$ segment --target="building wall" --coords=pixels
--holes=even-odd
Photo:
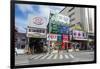
[[[70,23],[71,25],[75,24],[80,23],[81,28],[85,31],[88,32],[90,32],[94,33],[94,9],[90,8],[86,8],[72,7],[65,7],[65,9],[60,12],[62,14],[70,17]]]
[[[20,49],[24,49],[26,46],[26,34],[24,33],[18,33],[17,38],[17,42],[16,40],[17,46],[17,48]]]

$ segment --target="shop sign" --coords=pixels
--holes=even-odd
[[[87,37],[86,32],[75,30],[73,32],[73,39],[77,39],[75,40],[80,39],[87,39]]]
[[[47,40],[53,41],[57,41],[57,34],[47,34]]]
[[[68,42],[68,35],[63,34],[62,36],[63,40],[63,42]]]
[[[48,20],[44,17],[40,16],[36,16],[30,15],[28,17],[28,26],[31,27],[42,28],[46,28],[47,24],[48,24]]]

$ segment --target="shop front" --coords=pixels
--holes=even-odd
[[[88,40],[87,33],[83,31],[73,30],[72,43],[74,49],[83,50],[87,50],[88,46]]]
[[[49,45],[51,49],[57,50],[57,34],[47,34],[47,35],[48,47]]]
[[[46,29],[34,28],[28,28],[27,36],[28,38],[28,44],[29,52],[33,53],[31,54],[36,53],[43,53],[44,51],[44,47],[46,44]]]
[[[47,21],[46,17],[41,16],[37,16],[33,15],[30,14],[28,17],[28,23],[29,21],[26,32],[27,34],[27,47],[29,51],[31,54],[34,53],[43,53],[44,51],[44,46],[48,47],[46,45],[46,37],[47,29],[48,19]]]

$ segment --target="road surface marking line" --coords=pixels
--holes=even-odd
[[[42,56],[44,56],[42,54],[37,57],[33,59],[38,59]]]
[[[73,58],[75,57],[71,54],[68,55],[72,58]]]
[[[63,59],[63,55],[61,53],[60,55],[60,59]]]
[[[34,55],[30,58],[33,59],[39,55]]]
[[[54,54],[52,54],[46,59],[50,59]]]
[[[68,55],[65,55],[65,58],[68,59],[69,58]]]
[[[56,59],[58,55],[59,54],[55,54],[54,58],[52,59]]]
[[[48,56],[50,55],[48,54],[47,54],[41,58],[39,59],[43,59],[47,57]]]

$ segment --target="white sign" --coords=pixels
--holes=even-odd
[[[52,20],[53,20],[61,22],[69,24],[70,22],[70,18],[67,16],[60,14],[56,14],[52,16]]]
[[[46,29],[33,28],[28,28],[27,31],[27,37],[31,37],[42,38],[46,38]]]
[[[29,15],[28,18],[28,26],[31,27],[42,28],[46,28],[46,27],[48,23],[48,22],[46,18],[41,16],[37,16]]]
[[[27,35],[27,37],[31,37],[38,38],[46,38],[46,34],[35,32],[37,33],[33,32],[28,32]]]
[[[47,40],[53,41],[57,41],[57,34],[49,34],[51,35],[47,34]]]
[[[73,33],[73,38],[76,39],[87,39],[87,37],[86,33],[82,31],[74,30]]]

